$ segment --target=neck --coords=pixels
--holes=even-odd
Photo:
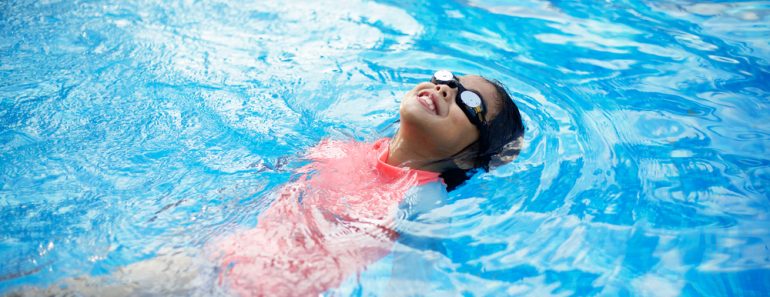
[[[435,158],[431,156],[430,152],[426,149],[426,145],[422,144],[418,139],[411,138],[408,132],[400,129],[391,141],[389,147],[389,154],[387,163],[394,166],[407,167],[414,169],[437,172],[441,172],[441,164],[435,162]]]

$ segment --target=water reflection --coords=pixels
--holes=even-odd
[[[447,68],[460,73],[476,73],[501,80],[515,96],[527,125],[526,145],[515,162],[477,176],[452,194],[447,204],[421,215],[421,221],[401,226],[402,238],[388,255],[329,293],[343,295],[388,295],[393,286],[412,292],[482,295],[634,294],[645,295],[761,294],[768,291],[768,220],[770,181],[767,156],[770,47],[767,43],[768,2],[699,3],[690,1],[563,2],[543,1],[506,2],[477,0],[464,3],[436,2],[294,1],[285,3],[199,2],[6,3],[2,6],[0,72],[0,216],[8,223],[1,226],[0,259],[9,264],[0,269],[0,292],[24,284],[47,286],[63,278],[86,274],[101,275],[157,255],[166,248],[200,248],[214,235],[258,224],[256,217],[271,205],[268,199],[303,163],[300,154],[324,138],[372,140],[393,132],[399,98],[410,85],[427,80],[434,69]],[[414,270],[393,272],[394,261],[416,262]]]

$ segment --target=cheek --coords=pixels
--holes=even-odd
[[[450,112],[450,116],[453,126],[459,131],[463,131],[465,136],[472,132],[476,130],[475,126],[471,123],[467,117],[458,107],[454,107]],[[472,135],[475,136],[475,134]]]
[[[457,110],[453,110],[447,118],[448,122],[444,125],[441,126],[445,133],[447,144],[452,147],[461,149],[473,142],[478,138],[478,131],[468,120],[462,111]]]

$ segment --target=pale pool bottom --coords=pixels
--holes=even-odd
[[[191,251],[172,251],[160,255],[154,258],[136,263],[120,268],[109,275],[101,276],[82,276],[64,279],[58,283],[47,288],[29,287],[23,287],[5,296],[101,296],[112,297],[135,296],[218,296],[227,295],[225,290],[216,285],[217,269],[213,264]]]

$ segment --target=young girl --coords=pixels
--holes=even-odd
[[[524,131],[518,109],[502,86],[478,76],[457,77],[447,71],[437,71],[429,82],[420,83],[405,95],[400,106],[401,125],[393,140],[383,139],[372,144],[325,141],[310,151],[308,157],[314,162],[303,169],[306,174],[299,180],[286,186],[272,206],[260,215],[257,227],[219,241],[215,249],[223,266],[221,276],[228,287],[242,296],[268,295],[273,296],[314,296],[338,285],[347,277],[361,271],[364,267],[388,254],[398,234],[394,227],[399,205],[407,199],[412,209],[434,206],[446,193],[444,188],[451,190],[467,179],[469,170],[488,167],[493,158],[497,161],[505,161],[518,152],[518,142]]]

